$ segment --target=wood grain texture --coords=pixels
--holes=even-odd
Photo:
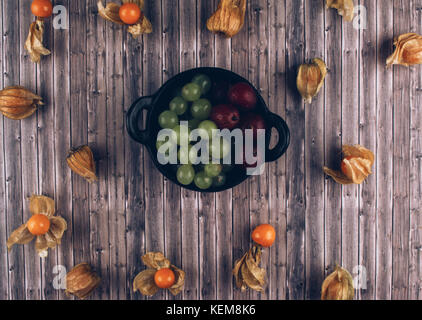
[[[51,19],[46,21],[44,44],[53,52],[37,65],[31,63],[23,47],[32,17],[26,1],[5,0],[0,3],[0,87],[21,84],[41,95],[46,104],[30,118],[17,122],[3,117],[0,121],[0,254],[0,299],[68,299],[63,291],[54,287],[59,265],[68,270],[80,262],[90,262],[103,281],[90,299],[148,299],[132,290],[133,278],[145,268],[140,258],[147,251],[161,251],[176,265],[186,270],[185,291],[176,297],[161,289],[153,299],[319,299],[322,281],[339,263],[347,268],[358,282],[355,299],[422,299],[422,239],[421,198],[422,183],[421,104],[421,66],[385,68],[385,60],[393,51],[393,37],[406,32],[422,32],[422,0],[355,0],[367,12],[366,29],[358,29],[341,18],[334,9],[325,10],[325,0],[249,0],[245,25],[232,40],[206,30],[206,22],[217,7],[219,0],[146,1],[145,14],[152,21],[154,33],[134,39],[123,27],[104,20],[97,15],[97,0],[58,0],[54,2],[67,8],[69,30],[54,29]],[[137,97],[154,94],[163,83],[180,72],[198,66],[215,66],[231,70],[250,80],[261,93],[269,108],[287,121],[291,131],[291,145],[284,157],[267,165],[264,174],[222,193],[204,194],[184,190],[164,178],[155,167],[146,149],[130,139],[125,128],[125,115]],[[61,245],[44,260],[37,257],[33,243],[6,251],[6,241],[11,232],[30,217],[28,197],[36,193],[54,197],[58,214],[67,220],[68,226]],[[271,248],[264,250],[262,265],[267,269],[268,285],[263,294],[236,289],[232,274],[233,263],[252,245],[250,233],[257,224],[270,222],[277,229],[277,240]],[[374,151],[376,159],[372,174],[362,186],[340,186],[322,172],[323,165],[339,168],[342,144],[358,143]],[[311,105],[304,105],[295,87],[298,66],[316,57],[324,58],[328,68],[325,84]],[[70,171],[65,161],[69,148],[89,144],[96,158],[98,182],[90,184]]]
[[[410,247],[409,268],[409,299],[422,299],[422,267],[420,262],[422,258],[422,220],[421,216],[422,194],[422,155],[421,150],[422,146],[421,135],[421,124],[422,120],[419,108],[422,102],[421,96],[422,78],[417,68],[412,67],[411,72],[411,99],[410,120],[410,164],[409,168],[410,172],[409,180],[410,198],[410,236],[409,243]],[[411,4],[411,10],[412,14],[411,21],[411,32],[422,33],[422,1],[418,0],[414,0]]]
[[[1,152],[0,159],[0,210],[2,213],[0,216],[0,234],[2,235],[0,239],[0,261],[1,265],[0,280],[4,285],[0,290],[0,299],[5,300],[9,298],[9,292],[8,257],[6,243],[8,234],[7,229],[7,218],[6,195],[6,184],[5,161],[4,134],[4,116],[0,122],[0,131],[2,135],[0,141],[0,148]],[[3,23],[0,23],[0,30],[2,37],[0,43],[0,84],[2,89],[4,86],[4,58],[5,60],[4,51],[4,42]],[[1,1],[0,6],[2,17],[3,15],[4,5]]]
[[[377,127],[377,118],[376,101],[377,93],[376,89],[377,63],[378,63],[376,30],[377,13],[376,2],[372,1],[362,1],[359,3],[367,9],[367,19],[366,30],[360,30],[360,55],[359,72],[360,76],[359,83],[359,143],[367,148],[371,150],[376,150],[376,135],[372,134],[372,130]],[[377,186],[376,179],[377,173],[375,168],[373,175],[367,182],[360,187],[359,193],[359,267],[351,271],[358,277],[359,291],[361,298],[366,300],[375,298],[375,285],[376,281],[375,277],[376,251],[376,202]]]
[[[144,156],[145,188],[145,219],[146,251],[157,251],[164,252],[165,247],[164,240],[164,232],[163,191],[163,177],[158,173],[149,155]],[[162,41],[161,37],[146,36],[144,39],[143,64],[143,96],[150,95],[155,93],[162,83],[162,67],[163,63],[162,50]],[[162,20],[161,3],[157,1],[151,1],[147,3],[147,14],[154,26],[154,32],[157,34],[162,34]],[[152,298],[157,299],[164,298],[166,293],[162,290]]]
[[[181,189],[180,187],[165,179],[164,184],[164,203],[165,225],[165,253],[169,260],[175,265],[180,268],[182,265],[182,251],[180,246],[175,246],[174,243],[180,243],[182,235],[180,220],[181,222]],[[180,35],[179,22],[179,15],[174,13],[179,13],[179,1],[163,0],[162,5],[163,14],[162,18],[163,30],[163,83],[180,72],[180,48],[179,39]],[[179,299],[169,293],[166,294],[169,299]]]
[[[387,58],[391,53],[392,48],[393,30],[393,2],[384,3],[377,1],[377,23],[378,27],[377,36],[377,41],[378,45],[377,52],[378,59],[377,68],[377,148],[376,153],[377,157],[376,164],[377,194],[376,198],[377,208],[376,231],[377,236],[376,245],[376,278],[375,282],[376,290],[376,299],[391,299],[392,269],[392,240],[393,226],[392,222],[393,202],[393,185],[391,182],[393,178],[393,157],[391,156],[393,152],[393,111],[392,107],[393,101],[393,72],[385,67],[385,62]]]
[[[22,177],[22,191],[23,219],[26,220],[32,215],[29,211],[29,203],[28,198],[34,194],[38,194],[38,189],[39,185],[38,178],[38,162],[34,161],[34,157],[37,153],[38,137],[38,128],[37,116],[36,116],[21,122]],[[20,85],[29,88],[34,92],[37,92],[36,68],[30,60],[28,55],[24,48],[24,43],[26,40],[28,30],[21,28],[19,37],[20,41],[19,45],[20,49]],[[41,260],[38,258],[28,261],[25,265],[25,283],[26,299],[40,299],[41,295]],[[33,21],[33,17],[30,11],[26,10],[26,6],[23,2],[19,2],[20,19],[23,24],[28,25]],[[24,248],[25,257],[36,256],[35,246],[31,245]],[[43,192],[51,192],[54,196],[54,175],[50,175],[44,182],[51,185],[52,190],[46,190]],[[51,146],[45,154],[51,159],[55,156]],[[51,81],[45,83],[48,90]],[[53,131],[51,126],[49,132]],[[54,253],[53,259],[57,257]],[[51,78],[51,72],[48,73]]]
[[[269,284],[269,291],[270,299],[285,299],[286,295],[287,239],[286,231],[287,225],[286,202],[286,177],[285,170],[286,166],[285,157],[269,166],[269,208],[269,222],[276,228],[277,236],[277,240],[270,251],[271,264],[269,270],[271,277],[271,281]],[[286,81],[286,53],[284,44],[286,39],[286,1],[276,1],[274,2],[268,2],[269,26],[269,101],[268,99],[270,110],[285,118],[286,113],[286,92],[287,88]]]
[[[305,197],[305,166],[304,162],[305,156],[305,107],[302,99],[295,87],[297,71],[300,65],[304,63],[305,55],[305,1],[301,0],[296,2],[290,1],[286,2],[286,55],[287,59],[286,66],[287,80],[289,87],[286,93],[286,121],[289,127],[294,129],[291,136],[290,146],[286,156],[286,168],[287,226],[286,230],[287,234],[287,299],[304,299],[305,295],[305,215],[306,208]]]
[[[305,241],[305,280],[306,284],[305,299],[320,299],[321,286],[324,279],[324,232],[324,201],[322,201],[324,194],[324,177],[321,173],[321,165],[324,161],[324,108],[325,96],[322,91],[321,94],[314,100],[312,104],[305,106],[305,119],[306,123],[305,138],[305,182],[306,186]],[[315,58],[320,58],[324,60],[325,48],[324,33],[324,16],[325,10],[314,3],[306,3],[305,8],[305,16],[308,17],[305,24],[305,57],[308,62]],[[309,119],[315,119],[310,122]]]
[[[411,92],[410,85],[410,69],[399,66],[395,66],[393,70],[393,106],[394,110],[393,129],[394,135],[393,139],[394,143],[393,150],[393,197],[394,201],[393,206],[393,256],[392,299],[402,300],[408,298],[409,260],[409,225],[410,221],[409,206],[409,176],[410,172],[409,168],[410,162],[409,156],[410,130],[410,96]],[[403,22],[399,24],[394,23],[394,35],[397,36],[409,31],[411,18],[410,9],[410,1],[394,1],[394,20]]]
[[[342,51],[342,20],[339,20],[335,10],[327,10],[325,14],[326,63],[329,71],[325,83],[325,99],[324,154],[325,166],[332,168],[338,168],[341,160],[342,132],[342,108],[341,103],[343,87],[341,86],[342,76],[342,55],[338,53]],[[325,276],[331,273],[337,264],[341,264],[342,254],[342,248],[341,244],[342,240],[342,217],[341,212],[342,208],[341,185],[334,183],[331,178],[326,177],[325,184],[325,218],[324,234],[325,242]]]
[[[15,229],[24,223],[23,218],[22,174],[21,122],[8,119],[4,119],[4,142],[6,199],[5,197],[7,220],[7,234],[9,234]],[[20,21],[19,14],[19,3],[15,1],[8,1],[3,4],[3,34],[6,35],[3,39],[4,73],[4,86],[13,86],[20,83],[20,58],[18,53],[20,52],[20,31],[16,27],[16,23]],[[25,287],[25,262],[24,249],[18,245],[14,250],[9,252],[8,262],[9,282],[9,298],[14,299],[22,299],[26,296]],[[17,54],[8,54],[8,52],[14,52]]]

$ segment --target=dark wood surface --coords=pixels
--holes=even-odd
[[[358,30],[338,16],[335,10],[325,10],[324,0],[250,0],[244,29],[230,41],[206,31],[205,22],[217,6],[218,0],[146,0],[146,13],[153,25],[154,32],[136,40],[121,27],[105,21],[97,15],[96,0],[56,0],[68,9],[70,30],[53,30],[51,21],[46,23],[45,44],[53,52],[38,65],[32,63],[23,47],[32,19],[28,0],[1,0],[0,87],[19,84],[39,93],[47,103],[33,117],[22,121],[0,119],[0,281],[0,299],[67,299],[64,290],[53,289],[54,266],[62,264],[68,271],[75,264],[88,261],[102,277],[102,285],[93,293],[92,299],[145,299],[132,291],[132,280],[144,268],[140,257],[147,251],[160,251],[187,273],[185,289],[177,299],[319,299],[322,281],[338,263],[357,276],[358,272],[366,274],[366,288],[355,291],[355,299],[422,299],[422,220],[421,216],[422,174],[421,109],[422,79],[420,66],[385,68],[385,59],[393,52],[393,37],[406,32],[422,32],[422,0],[354,0],[367,9],[367,29]],[[252,178],[232,190],[216,194],[199,194],[179,188],[158,173],[145,149],[128,137],[124,123],[125,113],[137,97],[152,94],[168,79],[180,72],[198,66],[216,66],[229,69],[249,79],[261,92],[272,111],[285,118],[292,132],[290,149],[283,158],[267,166],[263,175]],[[58,213],[69,222],[61,245],[44,260],[37,257],[33,244],[15,247],[8,254],[5,241],[12,231],[29,218],[28,196],[41,193],[55,198]],[[268,286],[264,293],[242,292],[235,288],[231,271],[234,263],[251,244],[250,233],[257,224],[270,222],[277,229],[277,241],[262,257],[268,276]],[[376,158],[373,175],[361,186],[341,186],[324,176],[321,167],[339,165],[341,145],[358,143],[374,151]],[[329,70],[324,87],[312,105],[304,105],[295,88],[297,66],[315,57],[323,57]],[[69,171],[65,161],[68,149],[88,143],[96,155],[99,183],[89,184]],[[167,292],[161,291],[152,299],[175,299]]]

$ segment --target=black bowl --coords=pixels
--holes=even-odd
[[[254,89],[258,98],[258,102],[254,112],[260,114],[264,119],[266,123],[266,149],[265,158],[266,162],[271,162],[280,158],[286,151],[289,145],[290,139],[290,133],[287,125],[281,117],[269,111],[262,97],[252,84],[240,76],[230,71],[218,68],[206,67],[204,68],[198,68],[186,71],[177,75],[164,84],[154,95],[140,98],[133,103],[127,114],[126,122],[128,134],[136,141],[146,146],[154,163],[157,168],[167,179],[180,186],[194,191],[203,192],[218,192],[232,188],[243,182],[249,177],[242,166],[235,166],[234,169],[227,174],[227,183],[222,187],[212,187],[206,190],[202,190],[196,187],[193,183],[188,186],[183,185],[178,182],[176,177],[177,165],[163,165],[158,162],[157,155],[156,142],[157,136],[161,128],[158,123],[158,117],[163,111],[167,110],[170,102],[180,91],[183,85],[190,82],[196,74],[206,74],[216,83],[223,81],[229,84],[234,84],[240,82],[245,82],[251,85]],[[269,149],[271,134],[273,127],[278,131],[278,142],[273,149]],[[139,118],[143,110],[147,110],[146,128],[143,130],[139,129]],[[214,97],[208,97],[212,101]]]

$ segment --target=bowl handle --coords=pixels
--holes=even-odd
[[[290,143],[290,131],[285,121],[281,117],[274,113],[270,113],[266,120],[268,125],[269,125],[269,129],[275,128],[278,133],[278,142],[276,146],[272,149],[266,149],[266,162],[270,162],[275,161],[281,157],[286,151]]]
[[[148,124],[147,120],[146,130],[140,130],[138,125],[139,117],[142,113],[143,109],[144,110],[150,111],[153,98],[152,96],[142,97],[133,103],[126,115],[126,122],[127,130],[131,138],[140,143],[146,145],[149,139]]]

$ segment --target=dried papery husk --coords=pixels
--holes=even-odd
[[[352,21],[354,17],[354,1],[352,0],[327,0],[326,2],[327,8],[334,8],[338,10],[339,15],[343,16],[346,21]]]
[[[29,205],[29,209],[32,215],[40,214],[44,214],[48,216],[49,217],[53,216],[55,213],[55,203],[54,199],[51,198],[46,196],[38,195],[34,195],[29,198],[30,203]]]
[[[236,35],[242,28],[244,24],[245,17],[246,11],[246,0],[221,0],[215,13],[208,19],[207,23],[207,27],[209,31],[217,33],[224,33],[226,37],[230,38]]]
[[[388,58],[386,62],[388,67],[395,64],[399,65],[408,66],[419,64],[422,64],[422,36],[415,33],[409,33],[398,36],[400,37],[396,38],[394,44],[396,48],[393,54]]]
[[[16,244],[26,244],[30,242],[35,238],[35,247],[37,252],[40,257],[46,257],[48,254],[48,249],[53,248],[61,244],[61,240],[65,231],[67,230],[67,223],[61,216],[54,216],[55,213],[54,200],[45,196],[35,195],[30,198],[30,211],[32,215],[43,214],[48,217],[50,223],[50,227],[46,234],[35,236],[31,234],[27,227],[27,222],[12,232],[7,241],[7,246],[9,251]]]
[[[143,34],[148,34],[152,32],[152,24],[148,19],[143,13],[144,4],[144,0],[123,0],[122,3],[134,3],[138,5],[142,12],[141,18],[139,22],[133,25],[128,26],[128,32],[132,34],[134,38],[135,38]],[[126,24],[120,19],[119,12],[121,5],[111,2],[106,4],[105,8],[102,0],[99,0],[97,4],[98,10],[99,15],[105,19],[114,23],[122,25]]]
[[[236,286],[244,292],[248,287],[254,290],[259,292],[263,292],[265,288],[266,284],[266,273],[265,269],[260,267],[261,257],[262,252],[260,246],[256,246],[254,245],[242,258],[236,261],[233,271],[233,275],[235,276]]]
[[[152,296],[156,294],[160,288],[156,286],[154,279],[154,276],[157,270],[153,269],[146,269],[138,274],[135,278],[133,284],[133,291],[135,292],[139,290],[143,295],[148,296]]]
[[[353,300],[354,296],[353,280],[351,274],[345,269],[337,265],[335,271],[328,276],[324,281],[322,285],[321,300]]]
[[[30,233],[27,227],[27,224],[25,223],[15,230],[14,230],[10,236],[7,241],[7,247],[9,251],[10,251],[13,246],[13,245],[18,244],[24,245],[32,241],[35,237],[35,236]]]
[[[158,252],[147,252],[142,258],[142,260],[149,268],[139,273],[135,278],[133,282],[133,291],[135,292],[139,290],[142,294],[148,296],[152,296],[156,294],[159,288],[155,283],[154,278],[156,271],[165,268],[170,268],[174,272],[175,276],[175,283],[168,290],[175,296],[180,293],[183,289],[185,280],[185,272],[170,263],[170,262],[162,253]]]
[[[85,299],[100,285],[101,279],[92,269],[90,265],[86,263],[81,263],[74,267],[66,276],[66,291],[65,291],[67,295],[74,295],[80,299]]]
[[[33,93],[29,90],[21,86],[10,86],[0,91],[0,112],[5,116],[11,119],[16,120],[21,120],[27,118],[33,114],[34,114],[38,107],[44,105],[41,97]]]
[[[142,260],[144,264],[150,268],[158,270],[164,268],[170,268],[171,264],[169,260],[160,252],[149,252],[142,256]]]
[[[171,265],[171,269],[172,269],[175,275],[175,284],[169,288],[169,291],[175,296],[179,294],[183,289],[185,280],[185,272],[182,270],[173,265]]]
[[[67,156],[67,163],[70,169],[74,172],[82,177],[91,183],[97,181],[98,179],[96,175],[96,168],[92,150],[86,145],[72,149]]]
[[[30,25],[29,33],[27,39],[25,43],[25,48],[28,52],[30,56],[31,61],[35,63],[39,63],[42,56],[50,55],[51,51],[45,48],[43,44],[44,22],[41,18],[37,18],[35,22]]]
[[[369,150],[359,145],[352,146],[348,145],[344,145],[342,150],[344,157],[343,161],[344,165],[347,170],[347,175],[339,170],[335,170],[325,167],[324,168],[324,172],[331,177],[337,182],[344,185],[351,184],[359,184],[363,183],[372,172],[372,167],[375,161],[375,157],[373,153]],[[350,159],[346,158],[353,157]]]
[[[322,87],[327,73],[327,68],[325,62],[318,58],[313,59],[311,64],[302,64],[299,68],[297,78],[297,86],[298,90],[306,103],[312,103],[312,99],[318,94]]]

